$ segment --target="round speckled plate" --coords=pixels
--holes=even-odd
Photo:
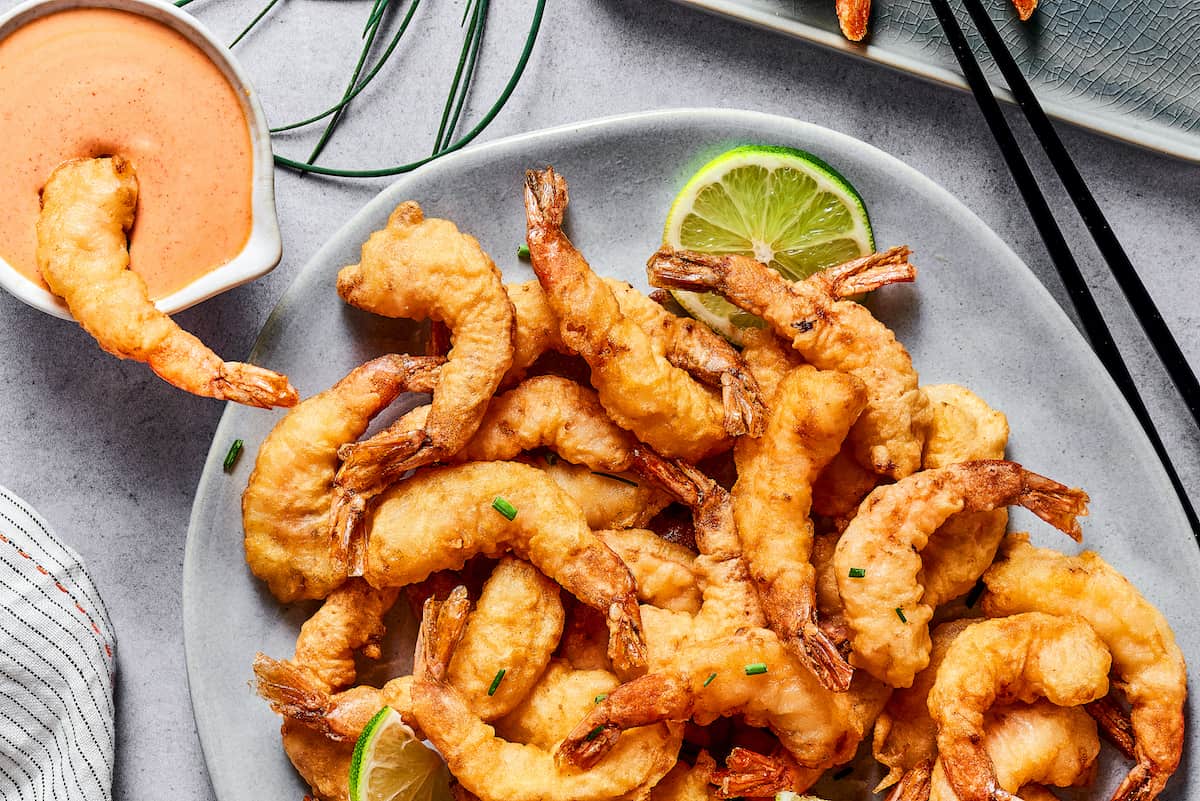
[[[910,244],[921,273],[916,285],[884,288],[872,300],[873,309],[907,343],[924,383],[957,382],[971,387],[1010,418],[1012,459],[1063,482],[1088,489],[1093,500],[1091,517],[1084,521],[1085,541],[1133,580],[1172,622],[1188,660],[1200,664],[1200,631],[1194,622],[1194,589],[1200,586],[1200,553],[1151,447],[1108,376],[1052,297],[1000,239],[951,195],[898,160],[855,139],[812,125],[756,113],[722,110],[681,110],[620,117],[513,137],[446,157],[402,179],[371,202],[318,252],[277,306],[260,336],[253,358],[286,372],[305,397],[327,387],[355,365],[388,349],[414,347],[414,326],[370,317],[347,307],[334,292],[336,270],[358,259],[360,245],[400,200],[417,199],[431,216],[446,216],[477,237],[511,280],[532,277],[514,253],[525,232],[520,181],[526,168],[552,163],[570,181],[569,233],[596,270],[646,287],[643,263],[658,244],[663,217],[677,189],[700,164],[733,145],[755,141],[808,149],[836,167],[866,198],[879,245]],[[229,405],[220,424],[196,495],[187,542],[183,596],[188,673],[196,721],[214,788],[220,801],[299,798],[306,790],[279,747],[278,720],[250,688],[255,652],[287,657],[311,605],[280,606],[247,570],[243,555],[239,499],[259,444],[280,415]],[[1164,798],[1176,801],[1200,795],[1200,765],[1186,758]],[[1012,524],[1033,531],[1037,541],[1071,551],[1075,545],[1019,509]],[[1107,752],[1092,798],[1107,798],[1123,765]],[[247,450],[230,475],[221,463],[233,439],[244,438]],[[1188,735],[1188,755],[1197,750],[1196,735]]]

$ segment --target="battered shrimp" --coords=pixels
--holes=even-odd
[[[934,608],[969,591],[992,561],[1006,530],[1008,517],[1006,508],[987,511],[963,512],[951,517],[932,534],[921,554],[922,568],[919,580],[925,590],[922,603]],[[934,385],[921,388],[930,401],[932,415],[923,457],[923,467],[927,469],[944,467],[959,462],[1003,458],[1009,434],[1008,423],[1003,413],[992,409],[977,395],[966,388],[953,385]]]
[[[387,354],[358,367],[329,389],[302,402],[283,417],[260,446],[256,461],[242,498],[246,558],[252,572],[267,583],[274,596],[285,603],[301,599],[323,598],[346,579],[350,555],[339,549],[332,549],[334,526],[332,517],[334,477],[338,467],[337,448],[362,436],[372,419],[404,391],[427,391],[436,380],[442,359]]]
[[[690,318],[676,316],[629,284],[612,278],[603,278],[615,297],[621,314],[638,325],[649,338],[656,352],[700,382],[721,390],[726,419],[761,420],[763,411],[758,388],[742,357],[729,343],[706,326]],[[557,320],[537,280],[520,284],[505,285],[515,311],[514,360],[504,383],[517,382],[538,357],[550,350],[566,353],[572,352],[562,340]]]
[[[563,459],[547,460],[536,455],[527,462],[548,474],[579,506],[593,530],[643,528],[663,509],[671,502],[671,497],[654,484],[633,473],[627,472],[616,473],[596,470],[581,464],[574,464]]]
[[[649,530],[632,528],[623,530],[596,530],[596,535],[617,554],[628,567],[635,578],[639,600],[659,608],[693,615],[699,612],[702,601],[695,553],[681,545],[664,540]]]
[[[444,604],[427,600],[416,651],[412,692],[413,712],[422,730],[440,752],[455,778],[483,801],[603,801],[642,798],[675,763],[681,738],[664,725],[650,726],[622,737],[611,760],[589,771],[577,771],[557,765],[550,752],[534,745],[523,745],[496,738],[494,730],[471,711],[462,695],[448,682],[448,666],[464,627],[467,606],[465,589],[459,587]]]
[[[421,580],[437,570],[459,568],[475,554],[495,555],[509,550],[528,560],[583,602],[605,613],[610,631],[609,653],[619,676],[643,671],[646,657],[634,582],[627,567],[592,533],[577,506],[542,471],[512,462],[478,462],[452,467],[428,469],[386,491],[368,525],[368,549],[364,576],[374,586],[402,586]],[[512,520],[504,511],[511,509]]]
[[[1187,675],[1183,655],[1166,620],[1128,580],[1092,551],[1070,556],[1032,546],[1024,535],[1006,538],[996,564],[983,576],[988,589],[982,605],[987,614],[996,615],[1031,610],[1060,614],[1076,614],[1088,621],[1111,651],[1118,685],[1129,701],[1136,764],[1113,795],[1113,799],[1147,801],[1158,796],[1177,767],[1182,753]]]
[[[868,405],[850,434],[858,461],[878,473],[899,479],[919,469],[928,409],[909,355],[892,332],[858,303],[836,300],[840,295],[867,291],[891,283],[915,280],[916,271],[907,261],[908,249],[896,248],[824,270],[804,280],[792,284],[762,263],[741,255],[712,256],[663,248],[648,263],[649,282],[654,286],[718,292],[737,305],[763,318],[815,368],[849,373],[861,379],[867,387]]]
[[[433,402],[422,430],[401,432],[393,428],[342,453],[345,462],[338,474],[338,504],[360,513],[367,501],[410,469],[456,454],[475,432],[493,394],[513,361],[513,308],[504,289],[499,271],[475,239],[446,220],[426,218],[418,205],[411,201],[400,204],[392,213],[385,228],[372,234],[363,246],[360,263],[344,267],[338,276],[338,294],[349,304],[383,316],[439,320],[449,328],[453,349],[433,391]],[[344,527],[357,521],[356,513],[340,514]]]
[[[909,687],[916,673],[928,664],[930,645],[928,625],[933,609],[921,599],[925,591],[920,584],[921,552],[932,533],[952,515],[964,511],[981,511],[1018,503],[1077,540],[1082,536],[1075,516],[1086,514],[1087,495],[1029,471],[1012,462],[979,460],[922,472],[871,492],[838,542],[834,564],[848,623],[853,632],[851,662],[894,687]]]
[[[41,194],[42,209],[37,224],[37,264],[51,291],[65,301],[73,316],[105,351],[120,358],[145,362],[161,379],[190,393],[264,408],[294,406],[299,395],[284,376],[254,365],[223,361],[195,337],[182,329],[152,304],[143,278],[131,270],[126,236],[133,225],[139,189],[133,165],[120,157],[65,161],[52,173]]]
[[[1059,706],[1079,706],[1103,697],[1107,692],[1111,655],[1095,631],[1081,618],[1056,616],[1033,612],[980,622],[963,631],[950,646],[928,696],[928,710],[937,725],[938,759],[960,801],[1011,801],[1014,797],[1000,786],[996,772],[985,748],[985,715],[992,706],[1046,699]]]
[[[800,766],[825,768],[849,760],[875,717],[867,707],[881,708],[886,691],[877,685],[863,692],[832,693],[821,686],[812,673],[798,663],[770,630],[750,627],[716,640],[702,641],[687,645],[674,655],[669,669],[639,677],[616,688],[582,720],[558,747],[557,758],[561,763],[586,767],[596,764],[614,745],[624,730],[666,720],[679,722],[693,720],[702,726],[724,715],[743,714],[748,722],[769,727]]]
[[[566,181],[549,169],[527,173],[525,191],[528,242],[533,268],[559,323],[564,343],[588,362],[601,401],[615,421],[664,455],[693,461],[731,446],[730,437],[756,430],[760,423],[739,417],[727,418],[721,401],[710,389],[695,382],[686,372],[670,364],[636,322],[623,314],[609,285],[596,275],[560,229],[567,201]]]
[[[511,742],[532,745],[545,750],[551,749],[596,702],[596,698],[609,692],[619,684],[617,677],[606,670],[576,670],[567,661],[555,659],[551,662],[538,682],[512,711],[494,722],[497,736]]]
[[[710,783],[716,770],[715,760],[705,751],[701,750],[692,766],[680,760],[650,792],[649,801],[710,801],[714,796],[713,789]]]
[[[1086,783],[1091,777],[1100,746],[1095,723],[1082,707],[1061,707],[1040,699],[1032,704],[995,708],[984,717],[985,736],[983,746],[994,768],[997,785],[1006,792],[1014,794],[1030,783],[1066,787]],[[950,784],[939,761],[934,765],[930,779],[929,801],[959,801]]]
[[[848,688],[852,671],[837,649],[818,627],[815,600],[815,572],[810,561],[814,531],[810,517],[813,483],[822,468],[833,458],[850,428],[866,404],[866,393],[861,381],[851,375],[801,366],[786,374],[771,401],[771,411],[765,435],[758,440],[742,439],[734,446],[739,478],[732,491],[734,516],[745,557],[757,587],[768,623],[794,655],[829,689],[840,692]]]

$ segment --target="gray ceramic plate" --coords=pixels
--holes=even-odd
[[[400,200],[418,198],[429,215],[449,217],[476,236],[512,280],[532,277],[514,254],[525,233],[520,184],[524,169],[552,162],[570,181],[569,233],[597,270],[645,286],[643,263],[659,242],[663,217],[676,190],[703,161],[737,143],[760,142],[804,147],[837,167],[866,197],[880,245],[910,243],[922,273],[916,285],[881,290],[872,304],[911,350],[924,382],[960,382],[1008,414],[1013,432],[1010,455],[1031,468],[1092,493],[1092,516],[1085,523],[1085,541],[1127,574],[1172,620],[1189,660],[1200,665],[1200,632],[1194,622],[1194,590],[1200,583],[1200,554],[1154,455],[1111,381],[1050,295],[998,237],[948,193],[898,160],[855,139],[812,125],[756,113],[721,110],[684,110],[621,117],[514,137],[448,156],[402,179],[370,203],[315,256],[268,319],[253,360],[286,372],[305,397],[327,387],[352,367],[390,348],[413,346],[412,326],[349,310],[333,290],[337,269],[358,259],[360,245]],[[195,716],[213,785],[220,801],[299,798],[305,790],[280,749],[277,719],[249,688],[255,651],[287,657],[310,606],[281,607],[246,570],[241,543],[240,496],[259,444],[279,416],[230,404],[218,428],[196,496],[187,543],[183,595],[188,672]],[[1186,760],[1167,797],[1179,800],[1200,794],[1200,765]],[[1015,515],[1015,526],[1030,527],[1040,541],[1070,550],[1074,544],[1026,516]],[[222,472],[222,460],[235,437],[245,439],[246,451],[231,475]],[[1109,759],[1093,798],[1107,798],[1118,766]]]
[[[1027,23],[1020,22],[1009,0],[983,0],[1005,41],[1049,114],[1100,133],[1193,161],[1200,161],[1200,72],[1193,67],[1200,58],[1200,0],[1179,0],[1167,3],[1114,0],[1044,0]],[[965,89],[965,82],[930,5],[923,0],[874,0],[868,38],[862,45],[848,42],[839,31],[831,0],[675,0],[682,3],[869,59],[931,80]],[[1006,86],[964,11],[957,12],[973,49],[994,87]],[[1011,101],[1011,96],[1001,87],[996,94]]]

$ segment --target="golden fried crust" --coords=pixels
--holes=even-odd
[[[532,745],[550,751],[595,704],[598,696],[608,693],[620,683],[613,674],[605,670],[576,670],[563,660],[555,660],[550,663],[536,685],[510,713],[495,722],[497,735],[511,742]]]
[[[672,769],[650,792],[650,801],[714,801],[717,797],[710,781],[716,769],[715,761],[706,751],[700,751],[694,765],[689,765],[681,760]]]
[[[560,459],[551,464],[539,457],[533,457],[529,463],[548,474],[579,506],[586,516],[588,524],[593,530],[642,528],[672,501],[671,497],[656,486],[633,473],[611,473],[596,470],[582,464],[574,464]]]
[[[1026,611],[1077,615],[1087,620],[1112,652],[1114,669],[1130,705],[1136,755],[1139,763],[1123,788],[1130,793],[1136,781],[1147,794],[1133,797],[1155,798],[1177,766],[1182,754],[1187,675],[1183,655],[1165,618],[1129,581],[1093,551],[1071,556],[1032,546],[1025,535],[1015,535],[1004,540],[996,563],[983,576],[988,589],[982,607],[990,616]]]
[[[619,530],[597,530],[596,533],[629,567],[637,582],[639,600],[659,608],[694,615],[699,611],[702,601],[699,585],[695,554],[684,546],[664,540],[651,531],[635,528]]]
[[[349,801],[349,768],[355,745],[354,741],[341,741],[330,739],[318,731],[300,723],[285,719],[281,728],[283,748],[293,765],[310,787],[314,795],[322,801]]]

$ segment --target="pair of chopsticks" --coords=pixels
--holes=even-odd
[[[1083,325],[1088,340],[1135,414],[1165,469],[1196,537],[1200,541],[1200,522],[1115,342],[1073,255],[963,33],[948,0],[930,0],[969,85],[1046,246]],[[1200,426],[1200,383],[1104,216],[980,0],[963,0],[965,7],[1116,280],[1196,423]]]

